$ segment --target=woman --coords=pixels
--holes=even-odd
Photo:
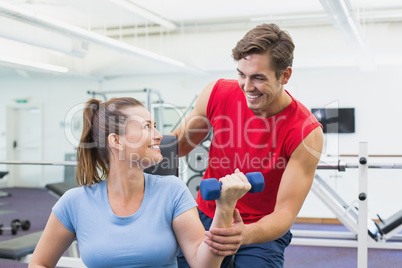
[[[179,245],[191,267],[219,267],[223,257],[213,254],[204,240],[204,229],[199,219],[195,201],[186,186],[175,176],[164,177],[143,173],[144,169],[162,160],[159,147],[162,136],[155,128],[155,123],[141,102],[131,98],[114,98],[105,103],[92,99],[87,102],[84,111],[84,127],[78,150],[77,182],[81,187],[70,190],[63,195],[53,208],[42,236],[33,254],[29,267],[54,267],[59,259],[75,238],[77,238],[81,257],[87,267],[177,267],[176,257]],[[236,172],[221,179],[222,185],[221,196],[217,201],[216,215],[212,227],[231,227],[235,204],[251,187],[243,173]]]

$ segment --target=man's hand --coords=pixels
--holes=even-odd
[[[206,238],[204,241],[206,244],[210,246],[210,250],[217,255],[226,256],[232,255],[236,253],[239,248],[242,244],[242,237],[245,226],[240,215],[239,210],[235,209],[233,217],[233,222],[231,227],[227,228],[213,228],[205,232]]]

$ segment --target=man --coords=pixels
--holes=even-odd
[[[219,80],[208,84],[198,97],[194,109],[183,124],[173,132],[179,138],[179,155],[183,156],[187,154],[201,142],[212,126],[214,132],[209,154],[208,167],[203,178],[220,178],[232,173],[237,167],[244,173],[259,171],[264,175],[265,189],[260,193],[249,193],[239,200],[236,207],[239,211],[244,222],[237,222],[229,229],[213,229],[206,233],[207,237],[206,241],[215,253],[223,255],[233,254],[238,249],[234,257],[235,267],[283,267],[284,251],[291,241],[290,229],[310,189],[322,149],[323,137],[321,126],[308,109],[290,95],[284,88],[291,77],[294,45],[290,36],[274,24],[263,24],[251,30],[237,44],[231,54],[237,62],[238,80]],[[215,201],[206,201],[198,194],[197,200],[200,217],[207,231],[214,215]],[[186,267],[185,259],[179,256],[179,267]],[[227,266],[233,258],[227,256],[222,266]]]

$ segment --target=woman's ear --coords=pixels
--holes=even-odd
[[[124,147],[122,143],[121,142],[119,135],[118,135],[115,133],[110,133],[108,137],[108,142],[110,147],[115,149],[119,151],[122,151]]]

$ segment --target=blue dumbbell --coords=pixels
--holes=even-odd
[[[220,194],[222,183],[218,181],[218,180],[214,178],[209,178],[211,179],[205,179],[201,181],[200,186],[200,192],[203,199],[207,201],[214,200],[218,199],[220,196]],[[249,193],[253,193],[262,192],[264,188],[265,184],[264,178],[261,172],[252,172],[250,173],[244,174],[247,178],[252,187],[249,191]]]

